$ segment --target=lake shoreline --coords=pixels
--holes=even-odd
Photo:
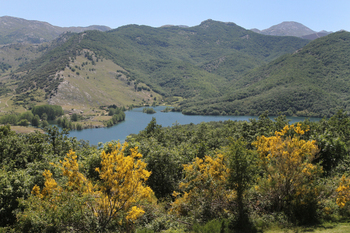
[[[236,121],[248,121],[252,119],[258,120],[259,116],[219,116],[185,115],[180,112],[160,112],[168,106],[158,106],[153,108],[157,113],[151,114],[143,113],[143,107],[139,108],[134,108],[125,112],[125,120],[111,127],[106,127],[86,129],[79,131],[70,131],[70,136],[79,139],[88,140],[92,145],[96,145],[100,142],[104,143],[109,141],[116,140],[124,141],[129,134],[138,134],[140,131],[145,129],[154,116],[156,120],[157,124],[167,128],[177,124],[183,125],[192,123],[194,124],[198,124],[202,122],[219,121],[225,121],[229,120]],[[287,117],[292,123],[309,119],[304,117]],[[318,121],[322,118],[308,118],[312,121]],[[276,116],[268,117],[273,120]]]

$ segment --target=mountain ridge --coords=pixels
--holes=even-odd
[[[284,114],[289,115],[316,117],[330,117],[340,109],[350,112],[350,106],[348,90],[349,89],[350,73],[348,70],[350,57],[350,33],[345,31],[334,33],[324,37],[314,40],[299,50],[292,54],[286,54],[264,65],[250,71],[239,80],[231,84],[232,92],[220,97],[210,100],[204,100],[201,102],[184,103],[180,106],[180,110],[187,114],[205,114],[209,109],[220,113],[224,112],[228,114],[258,115],[269,109],[270,115],[276,115],[280,112]]]
[[[250,30],[261,34],[267,35],[278,36],[293,36],[311,40],[325,36],[332,33],[333,32],[328,32],[324,30],[317,32],[311,29],[300,23],[293,21],[285,21],[283,22],[272,26],[266,29],[261,30],[254,28]]]
[[[20,18],[9,16],[2,16],[0,19],[0,44],[6,44],[22,42],[33,43],[39,43],[51,41],[56,38],[61,34],[68,31],[77,33],[82,32],[88,30],[94,30],[107,31],[111,29],[110,27],[99,25],[93,25],[86,27],[61,27],[52,25],[46,22],[34,20],[28,20]]]
[[[189,28],[175,27],[155,28],[147,26],[128,25],[104,32],[96,31],[87,31],[79,34],[71,33],[64,34],[53,42],[54,46],[48,49],[42,57],[24,65],[11,76],[11,80],[16,80],[16,89],[18,94],[34,91],[38,88],[45,90],[47,98],[52,98],[57,93],[60,83],[69,77],[63,76],[58,76],[59,72],[70,67],[75,69],[83,78],[88,79],[88,73],[81,71],[85,68],[82,63],[95,63],[101,60],[110,60],[125,70],[124,80],[135,85],[135,90],[139,88],[137,83],[144,83],[145,88],[160,94],[165,98],[176,96],[187,99],[198,98],[214,98],[227,93],[227,83],[241,75],[246,71],[266,63],[286,53],[291,53],[308,43],[309,41],[294,37],[274,37],[257,34],[232,23],[225,23],[212,20],[206,20],[199,25]],[[90,60],[71,66],[76,57],[81,55],[86,56]],[[77,71],[77,66],[82,70]],[[89,54],[82,51],[90,51]],[[120,75],[119,71],[114,75]]]
[[[134,102],[124,101],[128,104],[133,103],[140,105],[151,104],[153,96],[159,101],[167,101],[170,105],[173,101],[180,102],[178,109],[185,114],[218,115],[235,114],[258,115],[267,110],[276,115],[280,112],[288,115],[307,116],[329,116],[342,107],[349,111],[345,89],[350,89],[346,83],[347,73],[346,69],[350,64],[345,64],[341,57],[347,58],[348,32],[338,32],[312,41],[292,36],[274,36],[259,34],[241,27],[233,23],[226,23],[208,19],[193,27],[181,27],[175,26],[155,28],[143,25],[127,25],[104,32],[95,30],[78,33],[63,33],[47,47],[39,58],[23,64],[18,70],[10,72],[8,78],[3,76],[2,80],[9,80],[12,84],[5,83],[6,90],[16,89],[18,95],[13,102],[28,108],[32,103],[27,98],[39,90],[45,91],[46,101],[54,103],[63,103],[62,97],[69,95],[69,102],[73,105],[78,103],[92,106],[113,104],[113,99],[106,100],[108,95],[117,96],[116,92],[107,87],[108,79],[113,80],[113,85],[122,86],[134,95]],[[97,100],[94,96],[99,92],[104,93],[106,98]],[[107,73],[102,71],[107,61],[110,68]],[[81,80],[90,91],[78,85]],[[332,63],[340,64],[338,70],[334,65],[327,66]],[[324,56],[334,57],[334,62],[330,59]],[[129,95],[124,92],[122,99]],[[5,70],[9,67],[3,64]],[[337,76],[329,75],[334,72]]]

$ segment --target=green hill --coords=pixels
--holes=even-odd
[[[105,60],[110,60],[123,69],[126,81],[135,84],[142,83],[152,90],[165,97],[178,96],[191,100],[210,99],[222,96],[230,91],[229,85],[232,80],[236,80],[246,72],[251,69],[267,63],[286,53],[291,53],[307,44],[308,40],[292,37],[278,37],[261,35],[240,27],[233,23],[224,23],[211,20],[207,20],[197,26],[188,28],[178,27],[168,27],[154,28],[146,26],[129,25],[105,32],[97,31],[88,31],[78,34],[65,34],[55,41],[45,54],[32,62],[21,67],[11,78],[17,80],[17,94],[37,89],[37,88],[45,90],[47,98],[53,98],[57,93],[59,84],[68,77],[58,75],[58,73],[66,69],[79,56],[85,56],[91,64]]]
[[[218,113],[255,115],[260,114],[265,110],[269,110],[269,114],[276,115],[280,112],[288,115],[307,116],[331,116],[340,108],[350,111],[350,100],[349,96],[350,80],[350,32],[338,32],[313,41],[293,54],[285,55],[261,67],[255,69],[238,80],[232,82],[231,93],[221,97],[209,100],[205,100],[200,102],[184,102],[180,108],[184,113],[191,114],[203,114]]]

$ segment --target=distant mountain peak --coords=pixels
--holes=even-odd
[[[285,21],[281,23],[270,27],[270,28],[262,30],[256,29],[257,28],[249,29],[252,31],[260,34],[278,36],[293,36],[302,38],[312,40],[325,36],[332,33],[324,30],[317,32],[314,31],[300,23],[292,21]]]
[[[314,31],[300,23],[292,21],[285,21],[281,23],[273,26],[267,29],[261,30],[261,34],[269,35],[282,36],[294,36],[299,37],[315,33],[315,31]]]
[[[164,25],[160,27],[178,27],[183,28],[187,28],[190,26],[184,25],[173,25],[167,24],[169,25]]]
[[[251,29],[250,30],[257,33],[261,33],[261,31],[259,29],[255,28]]]

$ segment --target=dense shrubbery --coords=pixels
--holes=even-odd
[[[36,127],[38,127],[40,124],[40,119],[38,115],[32,115],[34,114],[30,111],[27,111],[21,114],[10,114],[0,117],[0,123],[3,124],[27,126],[30,124],[31,124]]]
[[[7,71],[8,69],[12,68],[11,65],[1,62],[0,63],[0,70],[3,72]]]
[[[54,120],[55,118],[60,116],[64,114],[61,106],[55,105],[37,105],[39,106],[34,106],[31,111],[35,115],[39,115],[40,119],[45,113],[47,117],[47,120]]]
[[[123,108],[119,108],[115,106],[111,106],[110,108],[109,106],[109,111],[108,115],[113,117],[111,119],[106,122],[105,121],[105,126],[110,127],[120,122],[125,120],[125,112],[124,114]]]
[[[350,215],[350,165],[349,149],[350,117],[341,111],[330,119],[317,122],[304,121],[290,126],[285,117],[279,116],[272,122],[265,113],[256,120],[245,122],[235,122],[231,121],[181,125],[164,128],[157,124],[155,117],[144,130],[127,138],[128,143],[122,147],[114,141],[94,147],[83,141],[79,142],[67,136],[67,131],[59,132],[57,128],[48,128],[47,134],[34,133],[25,135],[12,133],[9,126],[0,126],[0,161],[2,165],[0,186],[1,226],[27,232],[44,231],[111,231],[130,232],[137,229],[141,232],[157,232],[169,229],[176,231],[210,232],[214,231],[231,232],[233,228],[245,232],[253,232],[271,224],[292,225],[312,224],[330,220],[337,221]],[[130,176],[138,174],[139,178]]]
[[[285,117],[279,116],[274,122],[264,114],[257,119],[249,122],[215,122],[181,126],[177,125],[170,128],[163,128],[156,124],[155,118],[140,134],[129,137],[128,141],[132,144],[138,145],[152,173],[148,181],[149,186],[154,190],[157,197],[162,198],[177,197],[172,206],[172,211],[180,220],[189,224],[196,222],[204,223],[219,216],[227,218],[230,224],[223,225],[222,229],[235,228],[244,228],[243,232],[252,231],[264,222],[265,226],[271,224],[310,224],[331,219],[335,220],[342,217],[346,218],[350,210],[347,191],[349,187],[345,177],[341,184],[339,178],[344,174],[349,177],[349,171],[347,167],[350,162],[347,138],[350,131],[350,117],[340,111],[330,119],[317,122],[304,121],[299,124],[289,126]],[[225,172],[225,166],[231,168],[226,176],[217,169],[221,168]],[[154,223],[161,221],[161,218],[155,218]],[[215,194],[226,194],[221,197]],[[220,187],[220,182],[225,184]],[[218,229],[222,228],[218,223]],[[150,229],[156,229],[149,225]],[[329,135],[332,130],[333,136]]]
[[[152,114],[156,113],[156,111],[152,108],[143,108],[143,113]]]

